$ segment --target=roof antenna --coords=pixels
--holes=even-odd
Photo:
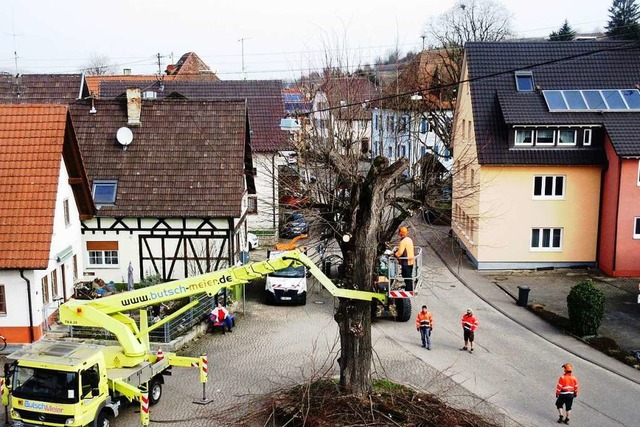
[[[18,58],[17,51],[16,36],[20,34],[15,34],[15,25],[14,16],[13,3],[11,7],[12,25],[12,33],[14,48],[14,56],[15,68],[15,72],[16,78],[18,75]]]

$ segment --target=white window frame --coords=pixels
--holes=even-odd
[[[640,186],[640,159],[638,162],[638,171],[637,182],[637,186]]]
[[[71,224],[70,217],[70,213],[69,200],[70,199],[66,198],[63,201],[63,214],[64,222],[67,227]]]
[[[88,258],[88,264],[92,267],[117,268],[119,267],[119,250],[88,250],[87,254]],[[114,257],[116,262],[107,262],[109,261],[114,261]]]
[[[551,146],[555,145],[556,139],[556,130],[552,129],[540,129],[535,131],[535,145],[546,146]],[[552,141],[550,142],[539,142],[539,133],[542,132],[551,132],[552,134]]]
[[[531,229],[531,233],[529,241],[530,246],[530,250],[536,252],[561,252],[563,245],[563,228],[559,227],[537,227]],[[560,234],[559,244],[558,248],[553,246],[553,235],[555,230],[559,230]],[[546,247],[542,245],[543,243],[545,230],[549,232],[549,238],[550,246]],[[538,246],[534,247],[532,244],[534,230],[538,230]]]
[[[532,130],[516,129],[515,132],[514,145],[517,146],[533,146],[534,140],[534,131]],[[518,142],[518,138],[519,134],[524,134],[529,132],[530,142]]]
[[[543,199],[548,200],[550,199],[561,200],[565,199],[566,189],[566,185],[567,177],[564,175],[535,175],[533,181],[533,199]],[[547,178],[552,178],[552,188],[554,194],[550,195],[545,195],[545,193]],[[562,195],[556,195],[555,192],[557,180],[558,178],[562,178]],[[535,194],[536,184],[536,179],[541,179],[541,194]]]
[[[633,239],[637,239],[636,240],[640,239],[640,217],[635,217],[633,227],[634,225],[633,234]]]
[[[577,130],[561,129],[556,132],[557,136],[556,135],[557,142],[559,146],[575,146],[577,141]],[[571,142],[561,142],[561,137],[563,133],[572,133],[573,137]]]
[[[583,136],[583,146],[590,146],[592,141],[592,129],[584,129]]]

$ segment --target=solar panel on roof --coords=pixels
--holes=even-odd
[[[564,92],[564,96],[567,102],[569,109],[578,110],[583,110],[587,109],[586,102],[582,96],[581,91],[575,90],[568,90]]]
[[[608,111],[612,112],[621,111],[636,111],[640,110],[640,92],[636,89],[606,89],[600,90],[590,89],[588,90],[546,90],[542,92],[549,111]]]
[[[562,94],[562,91],[543,91],[543,95],[548,106],[549,110],[564,110],[568,109]]]
[[[602,97],[600,91],[594,90],[586,90],[582,92],[586,100],[589,109],[598,110],[602,110],[607,109],[606,103]]]

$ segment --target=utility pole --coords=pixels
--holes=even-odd
[[[243,79],[246,80],[245,66],[244,59],[244,41],[248,39],[246,38],[242,38],[238,40],[241,44],[241,55],[242,67],[242,71]]]
[[[421,34],[422,42],[422,51],[424,51],[425,47],[425,40],[426,36],[423,34],[422,36]]]
[[[158,52],[156,56],[157,56],[158,71],[158,75],[160,75],[162,74],[161,65],[161,54]]]

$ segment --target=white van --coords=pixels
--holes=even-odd
[[[266,276],[265,291],[266,302],[274,304],[294,304],[305,305],[307,293],[307,269],[303,266],[291,267]],[[268,254],[268,259],[273,259],[287,251],[271,250]]]

